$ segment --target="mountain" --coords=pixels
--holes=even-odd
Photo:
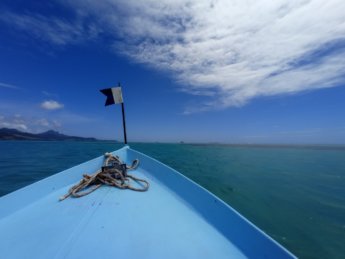
[[[84,137],[71,136],[65,135],[53,130],[49,130],[45,132],[37,134],[30,133],[24,132],[18,131],[20,130],[5,128],[1,128],[0,131],[0,140],[37,140],[50,141],[63,140],[84,141],[95,141],[98,139],[92,138],[82,138]]]

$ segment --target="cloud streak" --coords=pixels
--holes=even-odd
[[[341,58],[345,53],[345,18],[344,14],[345,2],[341,0],[322,1],[318,0],[291,1],[287,0],[267,1],[242,1],[232,0],[216,1],[197,0],[193,1],[177,0],[148,1],[122,0],[86,1],[77,0],[73,1],[63,1],[63,5],[79,11],[74,21],[70,22],[56,18],[48,21],[43,15],[25,16],[12,16],[15,27],[32,27],[37,35],[42,35],[56,45],[74,43],[76,38],[89,38],[90,31],[98,32],[90,35],[98,36],[100,31],[106,34],[111,43],[111,47],[116,53],[120,53],[132,60],[171,73],[182,86],[182,91],[195,95],[207,96],[209,101],[186,108],[185,113],[189,113],[233,106],[240,106],[257,97],[296,93],[302,91],[337,86],[344,82],[345,59]],[[59,39],[54,39],[56,30],[59,32]]]
[[[22,31],[24,31],[31,35],[36,39],[48,42],[60,46],[64,46],[70,44],[77,44],[97,37],[98,34],[101,33],[101,28],[96,27],[90,23],[85,24],[82,17],[71,20],[61,17],[48,17],[42,14],[32,13],[19,14],[11,12],[3,12],[0,17],[0,21],[8,24]]]
[[[15,85],[6,83],[0,82],[0,87],[12,89],[21,89],[21,88]]]

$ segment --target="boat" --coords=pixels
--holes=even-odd
[[[79,198],[69,197],[59,202],[59,197],[65,195],[72,186],[83,178],[83,174],[95,172],[101,168],[104,160],[103,156],[94,159],[61,172],[6,195],[0,198],[0,244],[1,258],[133,258],[296,258],[293,254],[275,241],[219,198],[170,167],[127,146],[111,153],[129,165],[135,158],[140,161],[138,167],[130,173],[149,182],[151,187],[145,192],[137,192],[104,185],[91,193]]]

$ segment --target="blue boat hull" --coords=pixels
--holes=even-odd
[[[146,192],[141,193],[104,186],[82,198],[69,198],[61,202],[57,200],[67,192],[70,187],[79,181],[84,173],[93,173],[102,166],[103,156],[64,171],[0,198],[0,249],[2,258],[207,258],[293,258],[294,256],[217,197],[174,170],[155,160],[128,147],[112,152],[129,164],[135,159],[140,159],[140,166],[131,174],[150,181],[150,189]]]

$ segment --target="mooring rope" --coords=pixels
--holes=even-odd
[[[63,196],[59,199],[61,201],[71,196],[78,198],[89,194],[99,188],[103,184],[116,187],[122,189],[129,189],[135,191],[147,191],[149,187],[149,183],[145,179],[140,179],[132,175],[127,174],[127,170],[133,170],[137,168],[139,164],[139,159],[134,160],[131,166],[128,166],[122,162],[118,156],[114,156],[110,153],[105,153],[105,159],[103,167],[97,171],[92,175],[84,174],[82,180],[77,184],[70,188],[67,194]],[[137,188],[130,185],[131,178],[135,182],[140,183],[144,184],[142,188]]]

